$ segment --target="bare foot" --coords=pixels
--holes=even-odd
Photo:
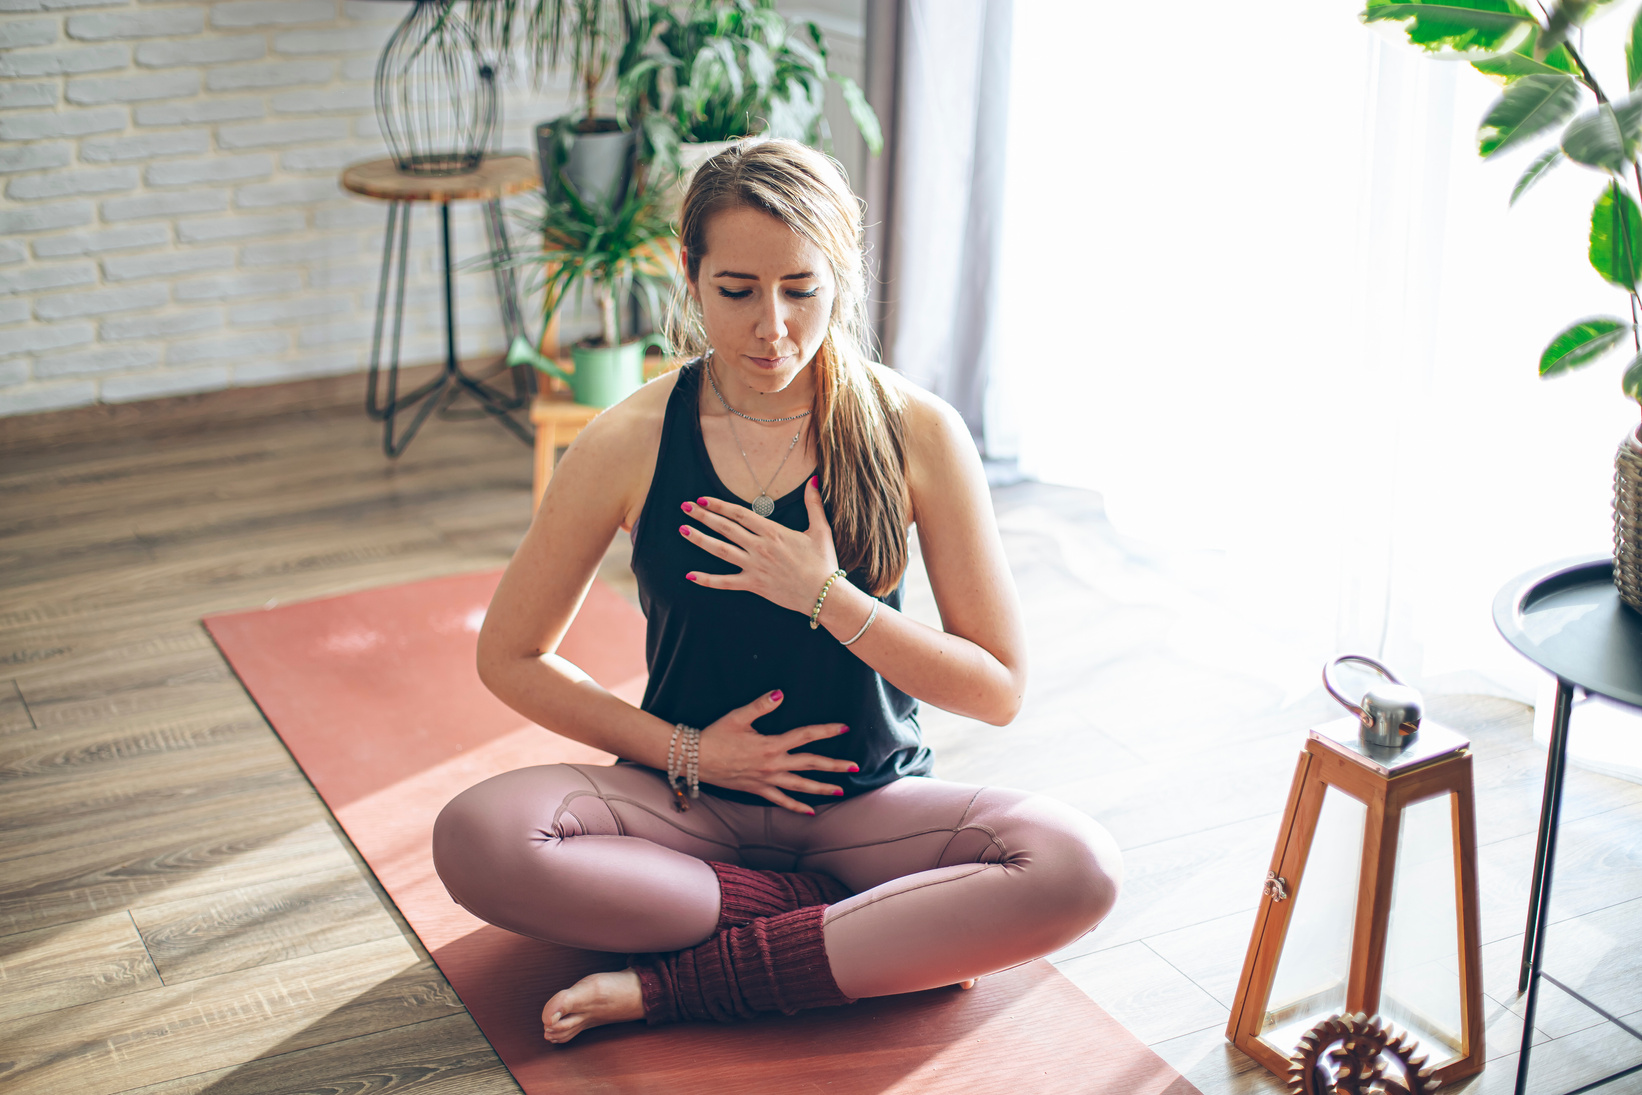
[[[956,986],[963,990],[970,990],[974,988],[978,979],[972,978],[959,982]]]
[[[545,1041],[562,1044],[569,1041],[583,1030],[611,1023],[640,1020],[644,1016],[640,981],[636,972],[629,970],[591,974],[553,996],[545,1005],[542,1015]]]

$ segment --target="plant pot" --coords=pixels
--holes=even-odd
[[[508,358],[508,364],[529,363],[541,371],[570,384],[574,403],[603,408],[619,402],[642,386],[645,353],[652,345],[667,352],[667,343],[659,335],[650,335],[613,348],[576,345],[571,348],[573,371],[566,371],[550,359],[543,357],[523,339],[516,340]]]
[[[1622,601],[1638,611],[1642,611],[1642,438],[1634,430],[1620,443],[1615,460],[1614,541],[1614,581]]]
[[[623,131],[614,118],[594,118],[591,122],[568,125],[563,118],[540,123],[535,130],[539,166],[549,200],[554,198],[557,188],[557,172],[561,164],[566,177],[584,201],[591,203],[597,201],[613,207],[625,194],[632,175],[636,136],[633,131]],[[568,152],[562,151],[560,141],[569,141]]]

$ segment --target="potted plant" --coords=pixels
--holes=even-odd
[[[647,36],[617,79],[617,97],[623,111],[640,120],[654,159],[663,168],[677,166],[688,172],[736,138],[767,133],[825,147],[831,142],[822,110],[827,82],[836,83],[864,140],[875,156],[883,148],[879,121],[858,85],[850,77],[830,70],[824,34],[813,21],[790,24],[770,0],[691,0],[670,4],[650,0],[646,14],[634,21]]]
[[[544,184],[551,191],[562,175],[588,200],[602,199],[613,205],[621,201],[633,176],[634,142],[631,120],[621,112],[601,112],[600,93],[638,59],[639,51],[651,35],[650,12],[642,0],[493,0],[475,6],[473,23],[482,41],[501,58],[511,58],[516,48],[524,51],[535,74],[566,62],[580,102],[579,110],[536,126],[537,151]]]
[[[600,335],[577,342],[571,349],[573,371],[568,373],[522,338],[515,338],[507,359],[509,365],[529,364],[570,384],[575,402],[603,408],[619,401],[643,384],[643,357],[648,347],[664,345],[656,336],[642,336],[623,342],[621,321],[625,303],[637,292],[645,301],[652,319],[661,315],[660,288],[672,284],[675,242],[669,220],[654,191],[631,179],[622,198],[614,207],[604,201],[587,199],[565,182],[553,198],[543,195],[539,211],[526,218],[527,228],[543,236],[543,251],[513,257],[513,264],[541,267],[545,317],[549,320],[570,300],[592,296],[600,321]]]
[[[1591,213],[1587,256],[1598,276],[1629,294],[1630,319],[1605,314],[1583,318],[1556,334],[1539,355],[1539,375],[1552,377],[1591,364],[1627,342],[1633,355],[1621,376],[1622,392],[1642,403],[1642,214],[1636,195],[1642,192],[1642,92],[1642,11],[1635,17],[1626,46],[1626,88],[1605,88],[1595,78],[1570,34],[1607,0],[1559,0],[1547,10],[1536,5],[1537,14],[1513,0],[1368,0],[1362,20],[1402,22],[1408,41],[1431,52],[1469,55],[1475,68],[1506,85],[1478,127],[1478,152],[1486,158],[1551,135],[1555,141],[1532,161],[1513,187],[1511,205],[1548,172],[1569,161],[1600,173],[1602,180]],[[1642,437],[1633,429],[1620,444],[1616,459],[1614,580],[1625,603],[1642,612]]]

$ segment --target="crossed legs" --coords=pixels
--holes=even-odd
[[[727,898],[714,862],[740,867],[831,876],[854,894],[799,916],[841,999],[896,994],[953,984],[1030,960],[1074,940],[1104,918],[1115,900],[1121,876],[1120,856],[1107,833],[1087,817],[1053,800],[1013,791],[910,777],[842,802],[819,806],[815,817],[702,797],[688,813],[675,813],[664,779],[648,769],[622,764],[611,767],[559,765],[516,770],[478,784],[449,803],[434,829],[434,862],[452,897],[480,918],[524,935],[587,949],[666,956],[714,944],[701,955],[770,954],[798,923],[784,913],[743,929],[720,923]],[[630,973],[594,975],[613,981],[600,992],[636,981]],[[788,979],[777,952],[770,976]],[[801,893],[838,897],[825,888]]]

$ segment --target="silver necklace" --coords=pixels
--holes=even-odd
[[[712,355],[710,351],[703,363],[713,390],[719,401],[729,413],[750,421],[768,424],[792,421],[808,416],[811,412],[807,410],[791,416],[768,418],[761,418],[748,415],[730,406],[717,385],[711,366]]]
[[[758,495],[751,504],[751,509],[760,517],[770,517],[775,507],[775,502],[768,494],[768,490],[780,473],[798,443],[803,428],[801,424],[790,441],[788,449],[769,480],[760,489]],[[740,439],[733,417],[726,420],[737,448],[741,454],[753,483],[757,486],[757,477]],[[712,373],[709,367],[707,372],[715,394],[725,409],[733,415],[740,414],[731,408],[712,379]],[[766,420],[752,419],[756,421],[786,421],[792,419],[778,419]],[[801,418],[805,415],[796,415],[791,418]]]

